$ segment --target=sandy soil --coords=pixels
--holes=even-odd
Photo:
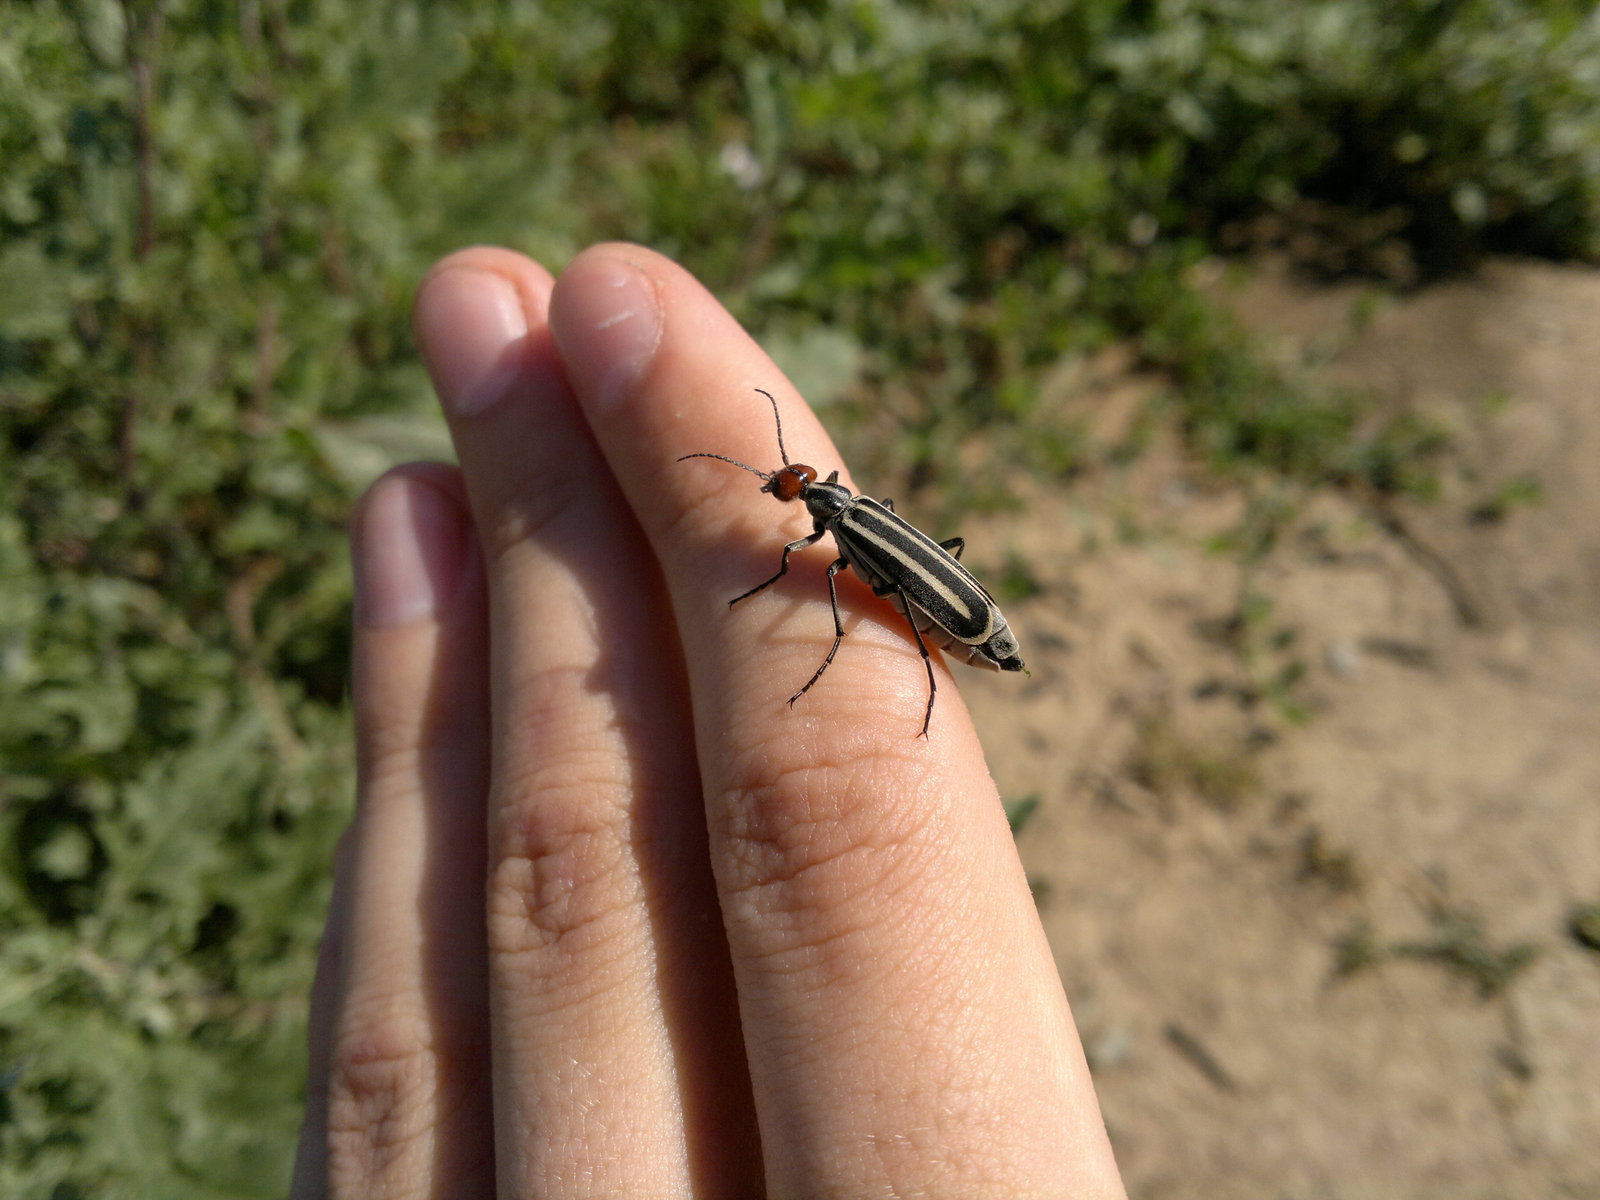
[[[1375,303],[1358,286],[1310,287],[1269,263],[1219,292],[1286,355],[1442,424],[1451,432],[1439,499],[1380,508],[1346,492],[1294,493],[1216,483],[1167,442],[1035,509],[962,529],[975,547],[1012,547],[1033,566],[1043,591],[1007,609],[1024,637],[1033,679],[962,674],[1004,796],[1040,798],[1020,837],[1132,1196],[1155,1198],[1600,1197],[1600,956],[1569,931],[1572,911],[1600,897],[1600,273],[1504,261],[1470,279]],[[1069,388],[1099,436],[1113,441],[1141,403],[1141,388],[1112,362]],[[1213,547],[1257,503],[1295,504],[1289,534],[1256,559]]]

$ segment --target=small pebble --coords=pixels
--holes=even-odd
[[[1328,644],[1325,650],[1325,658],[1326,664],[1331,673],[1340,678],[1353,678],[1359,673],[1362,665],[1362,656],[1360,648],[1353,640],[1342,639]]]

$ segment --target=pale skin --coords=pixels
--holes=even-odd
[[[310,1197],[1123,1197],[1078,1038],[996,792],[954,681],[935,655],[939,697],[927,740],[918,737],[928,681],[905,622],[849,573],[838,578],[848,637],[829,673],[792,709],[785,702],[832,642],[822,546],[797,555],[785,579],[731,610],[726,602],[773,572],[780,546],[810,529],[801,506],[776,504],[745,471],[682,454],[709,450],[770,469],[779,463],[764,387],[776,395],[791,456],[827,472],[841,463],[822,426],[752,339],[683,268],[639,246],[589,248],[559,278],[511,251],[476,247],[443,259],[421,285],[414,324],[462,464],[402,466],[373,485],[352,521],[357,575],[354,680],[359,769],[358,815],[343,843],[312,1008],[310,1096],[291,1195]]]

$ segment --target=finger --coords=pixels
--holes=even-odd
[[[784,702],[833,641],[819,552],[781,582],[729,611],[726,601],[772,573],[775,544],[803,533],[810,522],[781,508],[736,466],[673,461],[684,453],[712,450],[769,470],[777,464],[769,409],[751,390],[763,386],[777,395],[788,452],[826,474],[838,461],[821,427],[756,345],[696,282],[671,262],[632,246],[590,249],[563,273],[552,302],[552,325],[585,413],[663,568],[686,651],[715,866],[738,985],[770,1189],[777,1194],[1117,1194],[1116,1177],[1080,1049],[1005,821],[966,713],[943,671],[930,740],[915,738],[927,682],[917,650],[892,610],[859,587],[841,595],[851,634],[831,673],[791,711]]]
[[[482,905],[482,801],[487,785],[487,680],[483,578],[458,478],[453,468],[424,464],[397,469],[372,487],[353,521],[357,592],[353,690],[358,752],[358,806],[350,844],[350,866],[328,1076],[325,1193],[333,1197],[470,1197],[494,1194]]]
[[[696,718],[740,744],[764,744],[771,729],[780,728],[800,755],[847,725],[864,737],[917,734],[929,686],[920,655],[904,621],[849,573],[838,578],[842,606],[850,611],[849,666],[829,675],[795,707],[796,721],[772,722],[797,687],[811,676],[834,636],[823,570],[835,550],[830,543],[793,557],[788,578],[729,611],[728,602],[778,570],[781,546],[813,529],[802,503],[782,505],[760,494],[761,482],[735,466],[709,461],[679,464],[682,455],[711,451],[767,472],[782,465],[772,408],[757,388],[776,394],[788,457],[851,482],[826,432],[760,349],[712,298],[673,263],[632,247],[599,247],[580,257],[562,277],[554,324],[589,420],[666,570],[691,669],[706,664],[734,685],[696,696]],[[966,750],[976,745],[942,663],[937,678],[950,704],[935,711],[936,727],[948,719],[938,754],[948,757],[952,739]]]
[[[347,828],[338,843],[334,854],[333,885],[327,919],[319,947],[309,1006],[308,1037],[307,1101],[298,1140],[290,1190],[291,1200],[317,1200],[326,1195],[329,1078],[338,1001],[338,985],[348,918],[352,845],[352,828]]]
[[[500,1177],[506,1195],[749,1195],[758,1181],[752,1106],[737,1031],[732,981],[710,876],[680,653],[654,562],[573,401],[544,322],[550,279],[538,266],[510,252],[480,249],[454,255],[434,270],[419,296],[415,323],[452,428],[488,559],[494,672],[494,750],[488,898]]]

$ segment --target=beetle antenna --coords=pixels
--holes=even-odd
[[[764,389],[756,388],[759,393],[767,397],[772,406],[777,427],[777,438],[780,450],[780,454],[786,467],[791,465],[784,446],[782,434],[781,417],[774,397]]]
[[[695,457],[705,457],[714,459],[734,465],[750,472],[770,482],[772,477],[770,473],[764,472],[737,460],[717,454],[705,452],[698,452],[682,456],[675,461],[681,462]]]

